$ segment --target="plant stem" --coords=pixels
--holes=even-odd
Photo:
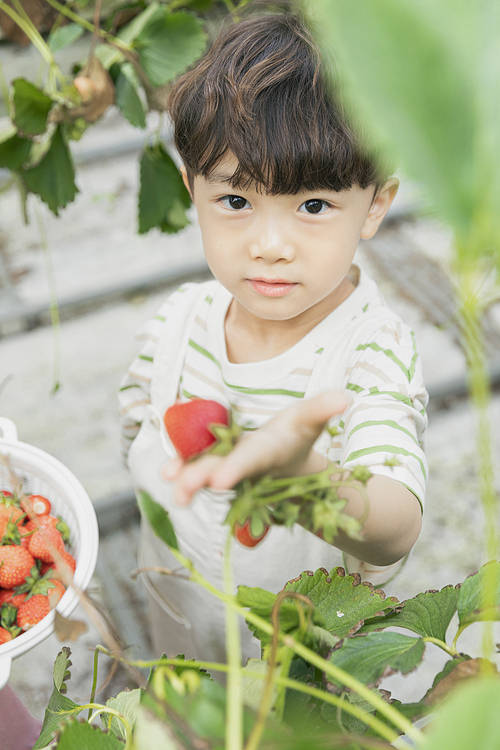
[[[89,703],[91,704],[94,702],[97,685],[98,661],[99,653],[99,649],[95,648],[94,652],[93,665],[93,678],[92,682],[90,698]],[[89,708],[88,715],[88,721],[90,721],[91,713],[91,708]]]
[[[390,742],[397,738],[398,733],[391,729],[374,715],[336,695],[290,678],[276,675],[274,681],[279,685],[321,700],[345,711],[358,719]],[[130,666],[142,668],[150,668],[156,666],[180,666],[184,668],[192,667],[199,670],[204,669],[214,671],[227,672],[229,668],[227,664],[164,657],[152,660],[131,660],[114,653],[99,644],[96,648],[101,652],[113,658],[126,663]],[[244,668],[243,673],[249,677],[264,680],[267,676],[260,671]]]
[[[481,324],[482,308],[474,284],[474,276],[472,271],[466,269],[460,278],[461,310],[470,393],[477,417],[476,440],[480,493],[485,521],[486,551],[488,560],[495,560],[498,554],[499,542],[496,514],[497,503],[492,458],[491,430],[488,415],[488,409],[490,402],[490,386],[486,363],[484,340]],[[495,607],[497,583],[494,565],[486,569],[482,594],[482,608],[487,611]],[[489,661],[494,653],[494,634],[492,621],[486,621],[483,633],[483,658]]]
[[[423,637],[423,641],[432,643],[439,647],[451,656],[454,657],[458,656],[458,651],[452,646],[448,646],[448,644],[440,639],[430,636],[426,636],[428,637]]]
[[[91,33],[99,36],[106,42],[119,49],[123,52],[132,52],[132,48],[120,39],[97,27],[86,19],[76,13],[66,6],[63,5],[56,0],[46,0],[46,2],[63,15]]]
[[[297,641],[291,636],[280,633],[280,641],[290,648],[298,655],[333,679],[351,689],[367,701],[377,711],[418,744],[422,742],[422,733],[417,729],[398,711],[358,680],[343,670],[318,655],[313,651]],[[267,621],[238,604],[235,597],[220,591],[208,581],[203,576],[194,566],[192,562],[178,550],[170,547],[170,551],[177,559],[190,573],[190,579],[201,585],[219,599],[245,619],[266,633],[272,636],[273,628]]]
[[[50,49],[30,20],[25,18],[4,2],[0,0],[0,9],[13,20],[26,35],[48,65],[57,67],[55,60]]]
[[[226,718],[226,729],[225,738],[227,750],[241,750],[243,738],[243,704],[241,670],[241,649],[238,614],[230,607],[226,607],[226,646],[228,666]],[[226,596],[233,598],[234,584],[230,553],[232,541],[232,532],[228,529],[224,558],[224,587]]]

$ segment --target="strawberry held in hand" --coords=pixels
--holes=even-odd
[[[203,399],[194,399],[184,403],[177,402],[167,409],[164,415],[164,425],[171,440],[179,455],[186,460],[199,454],[216,442],[217,438],[211,428],[214,424],[229,426],[229,412],[225,407],[216,401]]]

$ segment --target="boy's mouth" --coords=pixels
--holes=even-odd
[[[250,278],[248,280],[255,291],[260,294],[271,297],[280,297],[289,293],[296,285],[296,283],[287,281],[282,279],[276,279]]]

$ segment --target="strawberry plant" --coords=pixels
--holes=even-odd
[[[271,523],[291,527],[295,522],[316,533],[320,533],[325,540],[332,542],[339,530],[343,530],[354,538],[358,538],[364,518],[356,519],[343,512],[346,501],[338,495],[338,489],[342,486],[355,487],[364,495],[364,487],[372,473],[361,465],[350,471],[344,471],[341,479],[333,480],[332,475],[339,472],[339,467],[332,463],[326,469],[315,474],[278,478],[265,475],[254,479],[244,479],[235,486],[235,496],[225,522],[230,525],[234,535],[241,544],[248,547],[255,547],[266,536]],[[196,398],[184,403],[177,402],[167,409],[163,418],[164,425],[170,439],[178,454],[185,460],[191,460],[203,453],[218,455],[228,455],[242,435],[243,429],[233,419],[231,412],[216,401]]]
[[[226,12],[237,14],[249,1],[193,0],[117,3],[101,19],[102,3],[63,2],[46,0],[48,13],[42,14],[28,2],[0,0],[0,22],[11,39],[32,43],[40,55],[43,70],[36,82],[19,77],[11,80],[6,103],[11,125],[0,134],[0,167],[9,170],[23,197],[25,217],[27,195],[36,194],[56,216],[77,197],[78,190],[70,143],[79,139],[113,104],[131,125],[151,133],[140,157],[140,186],[138,198],[138,232],[144,233],[156,228],[168,233],[177,232],[188,223],[186,212],[190,205],[190,198],[175,164],[147,117],[149,112],[164,113],[169,83],[192,64],[203,52],[207,43],[204,17],[217,17]],[[85,33],[90,34],[87,59],[75,59],[71,74],[64,73],[54,56],[59,50],[72,44]]]

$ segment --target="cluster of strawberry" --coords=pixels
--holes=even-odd
[[[234,536],[243,546],[254,547],[262,541],[273,524],[291,527],[296,522],[319,536],[331,543],[340,530],[353,538],[360,539],[361,522],[344,512],[345,500],[338,495],[338,487],[345,481],[355,482],[364,486],[372,474],[365,466],[355,467],[351,472],[344,472],[346,479],[333,482],[332,475],[339,471],[338,465],[331,464],[324,470],[315,474],[284,478],[276,478],[267,475],[253,479],[244,479],[235,486],[235,495],[225,521],[231,528]],[[206,452],[218,455],[228,455],[236,444],[243,430],[233,421],[231,413],[217,401],[196,398],[186,402],[176,402],[165,411],[163,418],[165,428],[179,456],[187,462]]]
[[[64,521],[51,513],[51,502],[42,495],[26,495],[0,489],[0,645],[10,640],[42,620],[57,604],[66,589],[64,582],[70,581],[77,563],[66,547],[69,537],[69,529]]]

